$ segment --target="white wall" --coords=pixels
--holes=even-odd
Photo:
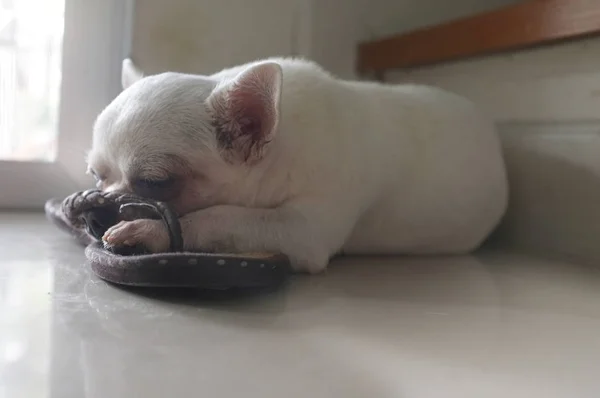
[[[263,57],[283,55],[303,55],[315,60],[331,71],[343,77],[353,77],[355,70],[355,52],[357,43],[362,40],[403,31],[417,27],[507,4],[516,0],[419,0],[222,0],[136,0],[132,56],[150,73],[172,69],[186,72],[207,73],[232,65]]]
[[[292,33],[296,25],[295,19],[300,11],[301,1],[293,0],[163,0],[137,0],[135,6],[132,55],[137,62],[150,73],[168,70],[198,73],[210,73],[229,65],[233,65],[272,55],[289,55],[292,51]]]
[[[582,120],[598,120],[600,105],[600,39],[593,38],[566,44],[556,45],[515,53],[499,55],[473,60],[390,74],[389,80],[397,82],[420,82],[436,85],[462,94],[477,102],[499,121],[544,122],[570,122]]]

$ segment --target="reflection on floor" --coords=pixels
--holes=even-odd
[[[227,298],[196,293],[159,295],[141,291],[128,291],[104,283],[89,273],[81,248],[37,214],[1,214],[0,219],[0,381],[0,396],[13,398],[46,396],[60,398],[201,396],[206,397],[394,397],[527,397],[600,397],[600,269],[499,251],[454,258],[348,258],[335,261],[326,275],[294,278],[287,288],[265,295]]]

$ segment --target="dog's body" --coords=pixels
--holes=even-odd
[[[460,254],[476,249],[498,223],[506,209],[508,189],[500,144],[493,127],[467,100],[431,87],[404,85],[397,86],[337,80],[310,62],[287,59],[272,59],[231,68],[207,77],[168,73],[144,78],[127,61],[123,66],[125,91],[99,116],[89,163],[104,189],[130,190],[167,200],[182,214],[184,240],[188,249],[242,252],[255,251],[284,252],[298,271],[318,272],[325,268],[331,256],[342,251],[349,254]],[[118,244],[145,243],[155,251],[166,250],[166,233],[153,220],[120,224],[107,232],[105,239]],[[159,190],[173,192],[163,198]]]

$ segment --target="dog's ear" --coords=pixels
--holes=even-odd
[[[213,121],[216,131],[217,141],[227,160],[231,161],[235,159],[252,163],[261,159],[268,145],[274,137],[278,128],[280,113],[280,100],[282,85],[282,70],[279,64],[267,61],[250,66],[231,81],[223,82],[216,87],[207,100],[208,106],[212,114]]]
[[[123,60],[122,67],[122,74],[121,78],[122,88],[126,89],[133,84],[144,77],[144,73],[135,65],[131,59],[127,58],[128,59]]]

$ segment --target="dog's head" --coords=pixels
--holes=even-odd
[[[281,65],[269,61],[250,64],[236,72],[207,76],[167,73],[145,77],[129,59],[123,62],[122,82],[124,90],[98,117],[94,127],[93,146],[88,155],[88,171],[98,180],[98,187],[104,190],[130,192],[168,202],[181,214],[213,205],[231,202],[247,185],[253,171],[259,169],[267,156],[270,145],[276,137],[280,118],[280,99],[282,80]]]

